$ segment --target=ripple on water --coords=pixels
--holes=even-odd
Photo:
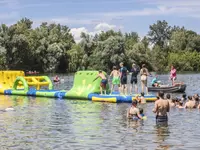
[[[199,131],[200,117],[200,112],[197,110],[187,110],[171,109],[169,116],[169,125],[166,127],[159,127],[155,126],[155,116],[152,112],[152,108],[154,107],[154,103],[148,103],[145,107],[145,113],[147,116],[147,120],[140,122],[135,122],[127,121],[126,116],[126,110],[131,104],[121,104],[101,103],[88,101],[72,100],[58,100],[46,98],[39,98],[7,96],[0,96],[0,100],[4,100],[0,107],[2,110],[12,105],[16,110],[12,112],[0,112],[0,128],[1,132],[0,137],[0,143],[1,149],[73,149],[142,149],[146,150],[157,149],[199,149],[200,129]],[[187,95],[192,94],[199,89],[198,75],[178,75],[179,79],[183,81],[187,84]],[[64,77],[66,83],[62,84],[56,85],[57,88],[62,89],[71,89],[73,76],[70,77]],[[160,77],[163,80],[168,80],[168,76],[164,75]],[[181,96],[181,94],[173,94],[173,96]]]

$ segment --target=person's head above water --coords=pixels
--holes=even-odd
[[[172,98],[172,103],[175,103],[176,102],[176,98]]]
[[[192,100],[192,96],[188,96],[188,99],[191,100]]]
[[[186,98],[186,94],[183,94],[182,97],[183,98],[185,99]]]
[[[137,102],[138,101],[134,100],[133,99],[132,106],[136,107],[137,106]]]
[[[183,106],[183,102],[181,101],[179,101],[179,105],[182,106]]]
[[[158,91],[158,96],[163,99],[164,99],[164,93],[165,92],[161,91],[159,93]]]
[[[144,96],[144,92],[141,92],[141,96]]]
[[[141,114],[143,114],[143,108],[139,108],[140,115]]]
[[[170,99],[171,97],[172,96],[168,93],[166,96],[167,99]]]
[[[179,100],[177,96],[175,99],[175,102],[179,102]]]

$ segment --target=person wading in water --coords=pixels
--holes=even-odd
[[[164,94],[163,92],[159,92],[158,94],[159,98],[155,103],[155,108],[154,106],[153,112],[156,113],[156,124],[159,125],[167,125],[168,121],[168,117],[167,114],[170,110],[170,106],[169,101],[164,99]]]

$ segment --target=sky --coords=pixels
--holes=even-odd
[[[10,25],[15,23],[22,18],[25,17],[30,19],[34,22],[33,27],[40,26],[41,22],[58,23],[69,26],[74,37],[77,42],[80,41],[80,33],[83,32],[93,35],[97,33],[111,29],[118,31],[119,29],[123,32],[129,32],[133,31],[138,33],[142,37],[148,33],[149,29],[149,25],[151,25],[159,20],[165,20],[172,26],[176,25],[179,26],[185,26],[186,30],[187,29],[193,30],[200,34],[200,0],[0,0],[0,23],[4,23]]]

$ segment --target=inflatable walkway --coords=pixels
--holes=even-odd
[[[136,97],[136,95],[130,95],[126,96],[124,95],[120,95],[119,93],[103,95],[100,95],[100,85],[101,79],[93,80],[97,77],[98,71],[79,71],[75,73],[74,82],[72,89],[68,91],[64,90],[54,90],[53,87],[52,81],[46,76],[25,76],[24,72],[22,71],[0,71],[0,93],[6,95],[14,95],[33,96],[48,97],[63,98],[70,99],[99,101],[108,102],[112,102],[116,103],[121,102],[127,102],[131,103]],[[145,95],[146,100],[149,101],[154,101],[156,100],[156,96],[152,95]],[[107,91],[109,91],[109,86],[107,86]],[[104,74],[106,74],[105,71]]]

